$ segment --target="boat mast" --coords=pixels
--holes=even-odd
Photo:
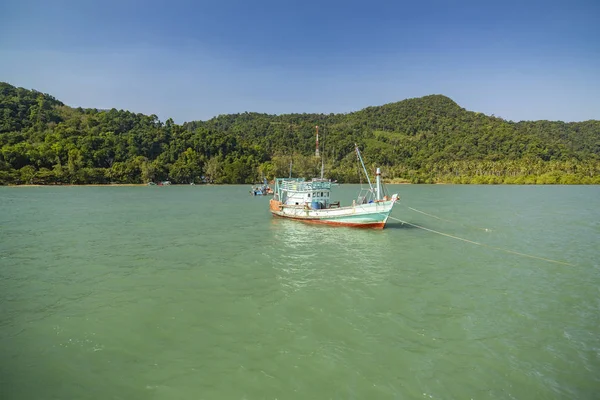
[[[378,200],[382,200],[382,196],[381,195],[382,191],[381,182],[381,172],[379,166],[376,170],[376,199]]]
[[[292,174],[293,156],[293,138],[292,140],[292,144],[289,148],[288,150],[290,153],[290,164],[289,177],[290,179],[292,178]],[[289,129],[290,127],[290,139],[293,135],[293,124],[290,124]]]
[[[315,156],[318,157],[320,156],[319,151],[319,140],[318,131],[319,127],[317,125],[316,128],[316,147]]]
[[[320,178],[323,179],[324,179],[324,151],[323,154],[321,157],[321,173]],[[318,139],[318,125],[317,128],[317,147],[316,152],[317,156],[319,156]]]
[[[355,149],[358,157],[360,161],[364,171],[371,190],[371,191],[375,191],[371,182],[365,166],[363,161],[357,144],[355,142]]]

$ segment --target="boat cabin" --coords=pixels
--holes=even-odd
[[[274,200],[280,201],[286,206],[308,207],[312,209],[323,209],[330,208],[332,204],[331,199],[331,188],[332,184],[330,180],[320,179],[313,179],[307,182],[302,178],[277,178],[276,182]]]

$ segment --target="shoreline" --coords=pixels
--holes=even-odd
[[[138,187],[169,186],[245,186],[247,185],[252,186],[257,184],[250,184],[246,183],[238,184],[219,184],[205,183],[192,185],[188,184],[153,185],[143,184],[124,183],[122,184],[115,183],[113,184],[16,184],[0,185],[0,187]],[[416,185],[410,182],[388,182],[384,181],[383,183],[387,185]],[[345,185],[360,184],[359,182],[355,183],[342,183]],[[438,184],[448,184],[446,183],[435,183]],[[275,183],[270,183],[268,184],[272,185]]]
[[[128,187],[149,186],[145,184],[52,184],[48,185],[38,184],[19,184],[17,185],[11,184],[7,185],[0,185],[0,187],[4,186],[5,187]],[[180,186],[186,186],[184,185],[177,185]]]
[[[599,184],[593,183],[509,183],[456,183],[446,182],[424,183],[398,182],[384,182],[385,185],[446,185],[469,186],[596,186]],[[122,184],[53,184],[49,185],[37,184],[18,184],[0,185],[0,187],[17,188],[65,187],[155,187],[153,186],[162,187],[161,185],[133,184],[126,183]],[[187,184],[172,184],[163,186],[177,186],[175,187],[192,186],[252,186],[252,184],[197,184],[193,185]],[[345,183],[339,185],[358,185],[361,183]]]

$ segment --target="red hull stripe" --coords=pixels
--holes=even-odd
[[[321,224],[336,226],[354,227],[359,228],[364,228],[383,229],[385,225],[385,222],[361,223],[357,223],[339,222],[323,220],[315,219],[296,218],[292,217],[284,216],[280,216],[273,213],[273,216],[286,219],[291,219],[308,223]]]

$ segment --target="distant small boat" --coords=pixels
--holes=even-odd
[[[254,187],[250,190],[250,194],[254,196],[260,196],[273,195],[274,191],[269,187],[268,186],[264,187],[260,186],[262,187]]]
[[[380,168],[376,169],[376,186],[372,185],[357,145],[355,145],[355,150],[368,180],[369,188],[361,190],[352,205],[341,207],[339,202],[331,202],[331,190],[337,183],[323,177],[323,168],[320,177],[307,181],[303,178],[276,178],[274,198],[270,200],[270,212],[275,216],[308,222],[341,226],[383,229],[392,210],[394,205],[399,198],[398,194],[388,195],[385,191],[381,177]]]
[[[273,189],[269,186],[267,180],[263,176],[263,185],[261,185],[253,186],[250,191],[250,194],[254,196],[258,196],[273,195],[274,193]]]

